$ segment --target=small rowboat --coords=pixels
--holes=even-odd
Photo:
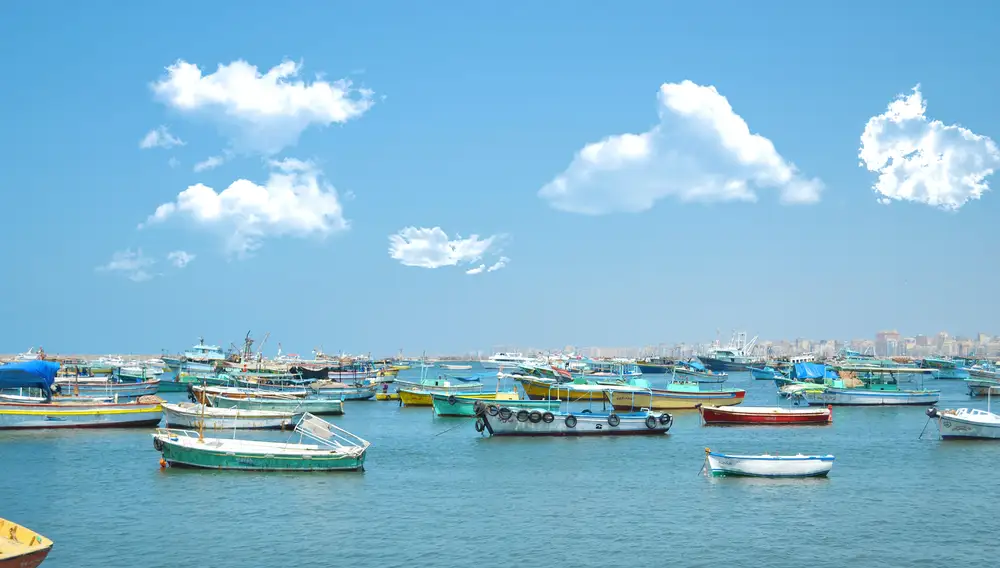
[[[835,459],[833,455],[806,455],[798,454],[793,456],[763,455],[732,455],[712,452],[708,447],[705,451],[706,458],[705,469],[715,476],[772,477],[778,478],[825,477],[831,470]]]
[[[201,403],[181,403],[177,404],[163,403],[163,414],[166,425],[184,428],[198,428],[203,423],[205,429],[276,429],[293,428],[305,411],[289,412],[254,410],[231,408],[204,407]]]
[[[832,423],[832,407],[818,408],[811,407],[799,408],[771,407],[725,407],[698,405],[698,409],[706,425],[805,425],[828,424]]]
[[[16,523],[0,518],[0,568],[35,568],[43,562],[49,553],[53,545],[51,540]]]

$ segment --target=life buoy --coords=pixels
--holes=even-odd
[[[475,424],[475,428],[478,433],[482,433],[484,431],[485,427],[485,422],[480,418],[476,420]]]
[[[571,428],[575,428],[577,424],[577,419],[574,415],[570,414],[571,415],[567,415],[564,422],[565,422],[566,427]]]
[[[539,423],[542,419],[542,413],[537,410],[532,410],[529,414],[529,420],[533,423]]]
[[[154,437],[153,442],[154,449],[159,452],[162,452],[164,445],[161,439],[157,438],[159,437]]]
[[[661,425],[665,425],[671,422],[672,420],[672,416],[666,413],[662,413],[659,418],[659,422]]]
[[[497,416],[499,412],[498,406],[494,405],[488,405],[487,410],[490,416]]]
[[[542,421],[545,423],[552,423],[554,420],[554,414],[551,412],[546,411],[546,412],[542,414]]]
[[[613,427],[617,427],[620,423],[620,419],[617,414],[611,413],[607,419],[608,424]]]
[[[645,420],[645,424],[648,429],[652,429],[656,428],[657,424],[657,420],[656,417],[649,415],[651,416],[647,416]]]
[[[511,418],[513,413],[510,408],[505,407],[501,407],[498,412],[500,419],[505,422],[509,421]]]
[[[518,411],[516,416],[518,421],[520,422],[524,422],[528,420],[529,416],[529,412],[523,409]]]
[[[450,406],[451,405],[455,405],[457,401],[457,399],[455,395],[449,395],[447,400]]]

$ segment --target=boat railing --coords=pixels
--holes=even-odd
[[[354,448],[363,451],[370,446],[370,442],[333,424],[321,419],[310,413],[304,413],[294,429],[300,434],[300,442],[302,437],[308,438],[322,445],[340,449]]]
[[[169,437],[178,437],[182,436],[196,439],[199,438],[199,433],[195,431],[166,428],[157,428],[156,433],[159,435],[163,435]]]

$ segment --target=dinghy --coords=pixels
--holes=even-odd
[[[14,522],[0,518],[0,568],[36,568],[45,560],[53,545],[51,540]]]
[[[783,456],[766,454],[762,455],[735,455],[712,452],[709,448],[705,448],[706,462],[704,468],[714,476],[772,477],[779,478],[822,477],[827,476],[832,468],[835,459],[833,455],[799,455]]]
[[[830,424],[832,420],[832,407],[818,408],[809,407],[801,408],[789,408],[773,406],[765,407],[721,407],[706,405],[697,405],[705,425],[803,425]]]
[[[295,433],[299,434],[298,442],[278,442],[247,440],[231,438],[204,438],[203,433],[186,430],[160,429],[153,435],[153,447],[162,454],[161,465],[230,470],[271,471],[362,471],[370,442],[306,412],[295,426]],[[312,443],[303,443],[304,438]]]
[[[166,425],[184,428],[198,428],[203,421],[206,429],[275,429],[292,428],[304,413],[284,412],[240,409],[236,408],[220,408],[203,405],[199,403],[181,403],[177,404],[163,403],[163,414]]]

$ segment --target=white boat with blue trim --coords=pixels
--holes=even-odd
[[[835,459],[833,455],[772,455],[768,454],[758,455],[738,455],[718,453],[705,448],[706,457],[705,470],[714,476],[764,477],[779,478],[824,477],[831,471]]]

